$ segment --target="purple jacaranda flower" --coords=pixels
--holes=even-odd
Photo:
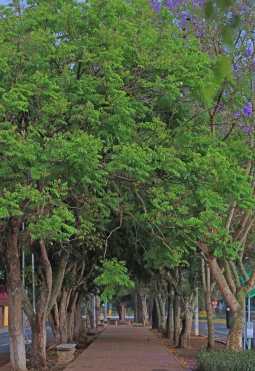
[[[204,37],[205,33],[204,29],[200,28],[202,29],[196,29],[196,36],[200,38]]]
[[[234,72],[238,72],[239,68],[239,66],[235,63],[234,62],[233,67]]]
[[[151,0],[151,5],[154,11],[158,13],[160,12],[161,8],[161,2],[158,0]]]
[[[194,30],[196,34],[199,38],[204,36],[206,31],[205,24],[196,18],[194,18],[193,17],[192,22],[193,20]]]
[[[251,43],[247,46],[246,51],[245,53],[246,57],[250,57],[252,56],[254,52],[254,48],[253,43]]]
[[[205,4],[205,0],[192,0],[192,5],[195,6],[201,7],[202,6]]]
[[[167,0],[166,3],[166,7],[171,10],[173,10],[177,8],[177,7],[181,5],[182,1],[183,0]]]
[[[187,0],[167,0],[166,3],[166,7],[171,10],[173,10],[186,3],[187,3]]]
[[[253,109],[252,104],[251,102],[248,102],[244,105],[243,110],[243,115],[246,117],[251,117],[253,113]]]
[[[182,28],[186,27],[187,23],[187,22],[191,20],[191,14],[187,11],[182,11],[181,14],[180,25]]]
[[[250,11],[249,5],[248,7],[246,4],[242,4],[239,9],[240,9],[240,13],[243,14]]]
[[[252,126],[244,125],[243,126],[242,124],[241,129],[245,134],[249,135],[253,133],[254,129]]]
[[[234,113],[234,118],[239,119],[241,116],[241,112],[239,111],[235,112]]]

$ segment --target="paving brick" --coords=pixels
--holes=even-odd
[[[155,371],[179,371],[183,370],[174,356],[161,344],[160,339],[155,336],[148,328],[122,326],[116,327],[108,326],[95,341],[92,345],[88,348],[72,363],[64,370],[69,371]]]

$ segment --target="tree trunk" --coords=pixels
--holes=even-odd
[[[46,319],[44,314],[40,315],[36,314],[35,317],[34,323],[32,325],[32,367],[36,370],[40,371],[47,370],[47,366],[46,345]]]
[[[7,279],[7,285],[9,305],[9,327],[10,349],[10,356],[12,368],[15,371],[23,371],[27,370],[26,365],[26,358],[24,338],[23,334],[22,307],[23,296],[22,291],[22,286],[18,242],[18,236],[20,224],[18,220],[13,218],[10,222],[7,238],[6,251],[5,259],[6,257]]]
[[[143,323],[143,311],[141,297],[138,291],[137,290],[136,301],[136,321],[139,323]]]
[[[162,315],[160,303],[158,296],[156,296],[155,299],[156,307],[158,322],[158,329],[161,330],[162,328]]]
[[[36,310],[32,320],[30,320],[31,325],[32,329],[32,366],[37,370],[47,370],[47,364],[46,343],[47,339],[46,328],[46,322],[48,314],[48,310],[52,291],[52,285],[53,281],[52,272],[52,268],[48,256],[46,246],[44,240],[40,240],[39,246],[40,246],[39,266],[40,268],[40,286],[39,293],[37,301]]]
[[[179,338],[181,331],[181,310],[180,301],[180,297],[179,295],[175,293],[174,300],[174,331],[173,340],[175,345],[177,346],[179,343]]]
[[[164,333],[166,329],[166,312],[165,303],[166,305],[165,299],[163,299],[162,295],[159,295],[158,298],[159,308],[161,316],[160,319],[161,319],[160,326],[161,332]]]
[[[76,292],[74,292],[71,299],[69,303],[68,314],[68,341],[71,342],[74,340],[74,334],[75,322],[75,318],[76,306],[78,298],[78,293]]]
[[[100,297],[98,296],[96,296],[96,325],[97,327],[100,323],[100,305],[101,305],[100,301]]]
[[[208,349],[213,349],[215,345],[214,334],[214,328],[213,313],[213,309],[211,300],[211,292],[209,291],[207,291],[205,295],[206,297],[206,306],[207,318],[208,336],[208,340],[207,345]]]
[[[240,309],[237,311],[233,313],[233,319],[231,327],[228,335],[227,344],[227,348],[231,350],[238,351],[242,351],[243,349],[242,344],[242,340],[244,325],[244,318],[245,304],[245,300],[244,298],[240,298]]]
[[[80,338],[84,338],[85,334],[85,329],[83,325],[82,319],[81,308],[81,302],[79,299],[76,304],[74,320],[74,339],[75,341],[79,341]]]
[[[184,317],[182,323],[182,328],[179,341],[179,347],[183,348],[185,349],[190,348],[190,342],[192,326],[193,310],[192,310],[189,308],[185,310]]]
[[[62,292],[61,299],[60,297],[59,311],[60,337],[60,342],[62,343],[66,343],[68,338],[67,321],[67,307],[68,293],[66,289],[63,289]]]
[[[166,335],[170,342],[171,345],[173,343],[174,333],[174,319],[173,300],[173,293],[170,287],[168,287],[168,296],[167,315],[167,320],[166,331]]]
[[[148,309],[147,302],[147,296],[145,290],[146,289],[140,288],[138,289],[137,300],[137,309],[138,311],[137,316],[138,322],[144,324],[145,326],[148,325],[149,319]]]
[[[211,274],[209,266],[205,264],[205,262],[202,258],[202,279],[203,287],[205,302],[207,317],[208,337],[207,344],[207,348],[210,349],[214,348],[215,344],[214,335],[213,311],[212,302],[212,291]]]
[[[216,282],[223,296],[230,308],[233,314],[233,321],[228,337],[227,344],[227,348],[233,350],[238,351],[242,351],[242,339],[244,324],[244,320],[245,300],[246,290],[240,289],[235,295],[231,290],[224,275],[223,274],[215,257],[211,257],[208,261],[211,271]]]
[[[159,329],[159,325],[158,312],[156,303],[156,299],[154,299],[152,307],[152,329]]]
[[[51,326],[53,334],[55,338],[57,344],[60,344],[61,340],[60,331],[60,325],[59,316],[58,305],[56,302],[51,312],[50,319]]]
[[[169,295],[168,294],[167,309],[167,313],[166,328],[165,335],[168,339],[170,336],[171,331],[170,328],[170,324],[171,308],[171,304]]]
[[[124,303],[120,303],[118,306],[118,308],[119,320],[123,321],[125,320],[125,316],[126,308]]]
[[[138,319],[138,295],[136,292],[134,295],[134,321],[135,323],[139,322]]]
[[[95,327],[94,314],[94,295],[90,295],[89,298],[87,306],[88,323],[88,327],[93,328]]]

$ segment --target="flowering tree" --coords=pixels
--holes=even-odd
[[[248,276],[245,268],[244,259],[250,248],[253,236],[254,214],[254,170],[253,166],[254,132],[254,86],[253,82],[254,66],[254,3],[247,1],[219,2],[213,1],[199,2],[179,1],[155,2],[151,4],[160,17],[168,8],[173,16],[173,22],[178,24],[187,40],[194,32],[200,41],[202,49],[209,54],[214,62],[214,71],[218,86],[207,87],[206,98],[206,113],[198,107],[194,116],[197,124],[202,117],[207,124],[211,134],[208,133],[207,148],[200,152],[201,147],[193,148],[192,158],[196,152],[200,153],[194,164],[198,178],[197,189],[194,193],[200,195],[194,201],[198,209],[191,211],[192,219],[187,223],[200,228],[204,224],[197,237],[193,237],[193,241],[197,245],[208,264],[222,294],[234,314],[234,323],[229,334],[228,343],[229,349],[242,350],[243,317],[245,296],[255,285],[255,274]],[[202,171],[204,165],[206,170],[205,177],[197,172]],[[225,182],[219,188],[215,188],[217,182]],[[236,174],[240,177],[234,187]],[[194,216],[201,206],[198,218]],[[221,247],[221,243],[226,244],[226,249]],[[241,283],[240,276],[246,277]],[[213,182],[209,187],[211,175]]]

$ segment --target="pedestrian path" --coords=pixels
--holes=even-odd
[[[66,371],[151,371],[183,371],[183,369],[179,364],[174,355],[168,352],[167,348],[162,345],[159,338],[152,333],[148,328],[123,326],[115,327],[108,326],[92,344],[72,363],[66,369]]]

